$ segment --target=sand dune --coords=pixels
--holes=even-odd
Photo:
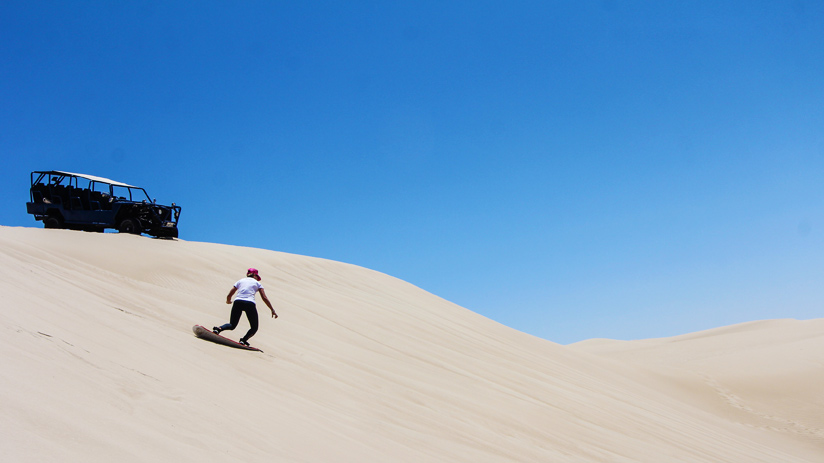
[[[2,332],[0,339],[0,453],[5,461],[48,462],[242,461],[250,462],[824,462],[820,393],[824,322],[770,321],[670,339],[624,343],[600,340],[565,347],[512,330],[390,276],[348,264],[257,249],[112,234],[0,227],[0,276]],[[262,309],[262,327],[253,342],[264,354],[233,349],[194,338],[190,327],[225,322],[230,308],[223,302],[230,287],[250,265],[258,268],[281,317],[272,321]],[[236,338],[246,329],[245,321],[232,337]]]
[[[822,351],[824,344],[824,319],[803,321],[795,320],[775,320],[752,322],[669,338],[627,342],[607,340],[590,340],[575,344],[572,348],[616,360],[625,366],[640,367],[674,388],[673,394],[711,412],[751,426],[809,438],[804,444],[819,446],[824,439],[824,403],[824,365]]]

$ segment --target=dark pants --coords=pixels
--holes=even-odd
[[[249,301],[235,300],[232,307],[230,318],[230,322],[219,327],[222,330],[232,330],[236,328],[240,320],[241,314],[245,312],[250,325],[250,328],[242,339],[247,341],[255,334],[258,329],[258,315],[255,303]]]

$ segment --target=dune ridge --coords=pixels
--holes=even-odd
[[[810,438],[809,443],[824,440],[824,397],[820,386],[824,378],[821,348],[824,344],[824,319],[804,320],[785,319],[756,321],[668,338],[634,341],[588,340],[569,346],[576,350],[590,353],[641,369],[682,390],[678,397],[718,414],[727,414],[752,426]]]
[[[562,346],[512,330],[393,277],[349,264],[264,250],[195,242],[157,240],[136,236],[0,226],[0,288],[3,292],[0,385],[0,452],[10,461],[113,461],[446,462],[816,462],[824,454],[819,397],[812,387],[803,394],[788,384],[800,378],[820,381],[822,321],[801,322],[788,328],[781,322],[764,322],[773,343],[739,343],[740,349],[714,356],[706,335],[674,341],[653,340],[632,344],[604,341]],[[252,341],[264,354],[237,350],[199,340],[190,333],[193,324],[210,326],[227,320],[226,292],[250,265],[260,269],[263,282],[281,317],[273,321],[261,310],[261,329]],[[765,358],[775,363],[794,341],[805,349],[803,360],[774,376],[766,365],[757,376],[752,370],[725,368],[731,362],[756,365]],[[731,397],[740,397],[744,407],[802,426],[807,434],[764,423],[764,417],[726,404],[722,393],[693,378],[708,375]],[[755,378],[767,388],[785,384],[798,397],[789,405],[749,384]],[[727,347],[738,331],[715,335],[716,344]],[[805,338],[792,340],[798,326],[804,326]],[[235,340],[247,329],[244,321],[234,335]]]

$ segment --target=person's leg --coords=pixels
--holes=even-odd
[[[257,332],[259,324],[258,315],[255,304],[251,303],[248,306],[244,307],[244,311],[246,312],[247,318],[250,324],[250,328],[247,332],[245,336],[240,341],[247,341]]]
[[[240,320],[241,315],[243,311],[243,302],[246,301],[235,300],[231,309],[230,322],[219,327],[219,331],[228,330],[232,330],[236,328]]]

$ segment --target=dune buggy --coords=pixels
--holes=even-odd
[[[107,229],[115,229],[123,233],[139,234],[144,233],[157,237],[178,238],[178,220],[182,209],[174,203],[170,206],[160,205],[151,199],[143,188],[95,176],[59,171],[36,171],[31,173],[30,202],[27,202],[27,213],[34,215],[35,220],[43,221],[45,228],[63,228],[101,232]]]

